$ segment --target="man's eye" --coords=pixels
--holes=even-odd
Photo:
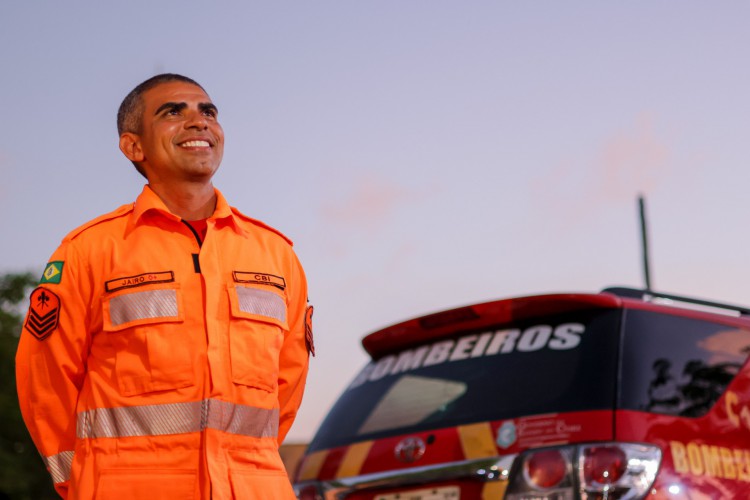
[[[180,113],[178,109],[168,109],[165,114],[171,116],[175,116],[180,114]]]
[[[203,114],[206,116],[213,118],[217,117],[216,116],[216,111],[214,110],[210,110],[204,110]]]

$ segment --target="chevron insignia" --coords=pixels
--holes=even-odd
[[[54,332],[57,327],[59,322],[60,308],[61,302],[57,295],[43,287],[38,287],[32,293],[30,297],[30,306],[25,327],[34,337],[41,341],[45,339]]]

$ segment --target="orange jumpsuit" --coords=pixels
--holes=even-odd
[[[301,402],[307,371],[311,336],[305,276],[289,240],[276,231],[230,207],[218,190],[216,211],[207,221],[207,233],[202,245],[191,227],[169,211],[154,192],[146,186],[134,204],[126,205],[71,232],[53,255],[39,286],[34,292],[16,356],[18,392],[23,418],[49,470],[58,492],[67,499],[274,499],[295,498],[278,451]]]

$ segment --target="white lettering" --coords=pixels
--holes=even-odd
[[[369,375],[374,365],[373,363],[368,363],[360,373],[356,377],[350,384],[349,389],[351,389],[359,386],[366,382]]]
[[[447,360],[454,345],[454,341],[450,340],[439,342],[433,345],[422,366],[429,366],[442,363]]]
[[[388,374],[396,358],[395,356],[390,355],[381,359],[376,363],[371,372],[367,380],[373,381],[378,380]]]
[[[462,336],[455,340],[443,340],[416,348],[404,350],[397,354],[392,354],[370,363],[361,371],[350,385],[349,389],[357,387],[368,381],[377,381],[388,375],[395,375],[424,367],[436,365],[450,361],[461,361],[473,358],[518,352],[534,352],[546,348],[553,350],[569,350],[578,347],[585,330],[585,325],[578,323],[565,323],[555,327],[548,325],[534,325],[524,330],[516,329],[506,329]],[[747,422],[750,428],[750,408],[744,406],[738,409],[737,398],[727,397],[727,407],[728,419],[736,426],[740,425],[740,421]],[[691,451],[686,449],[689,461]]]
[[[420,367],[426,355],[429,350],[429,346],[424,346],[414,350],[407,350],[400,353],[396,362],[390,372],[390,374],[395,374],[416,369]]]
[[[486,355],[494,355],[499,352],[506,353],[512,352],[515,346],[515,342],[520,334],[520,330],[516,329],[511,330],[503,330],[496,332],[485,354]]]
[[[571,349],[577,347],[580,342],[580,336],[585,332],[585,325],[578,323],[566,323],[555,328],[553,336],[548,345],[549,349],[560,350]]]
[[[478,336],[472,335],[470,336],[461,337],[458,341],[450,356],[450,361],[455,361],[467,359],[471,356],[469,351],[473,348]]]
[[[545,347],[552,334],[552,327],[545,325],[540,325],[526,329],[518,342],[517,349],[524,352],[536,351]]]
[[[483,355],[485,350],[493,335],[491,332],[487,332],[480,335],[471,353],[471,357],[474,358],[479,357]]]

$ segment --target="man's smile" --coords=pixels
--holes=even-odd
[[[211,144],[206,140],[190,140],[177,144],[183,148],[210,148]]]

